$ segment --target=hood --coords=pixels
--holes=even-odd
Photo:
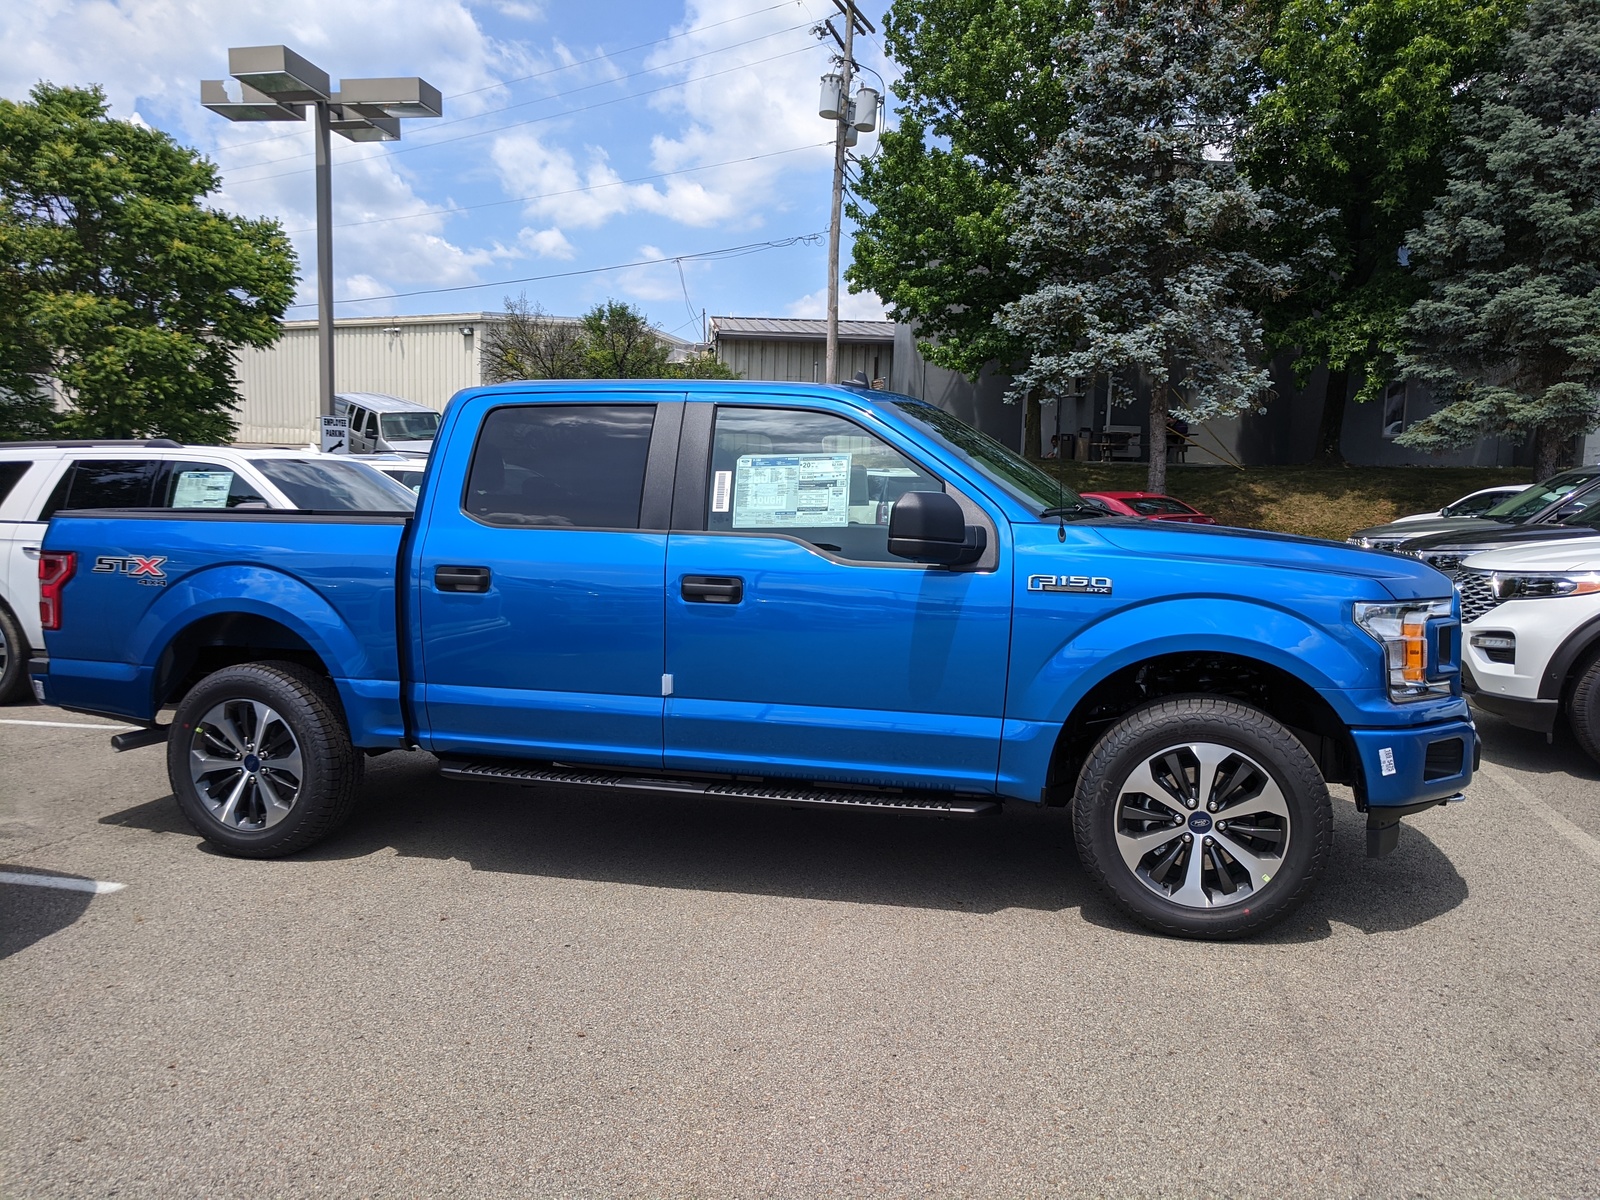
[[[1595,527],[1562,525],[1489,525],[1459,532],[1452,531],[1427,535],[1405,543],[1403,549],[1406,553],[1445,552],[1460,554],[1530,544],[1570,541],[1596,537]]]
[[[1490,571],[1532,571],[1577,572],[1600,571],[1600,535],[1592,534],[1586,538],[1497,549],[1472,555],[1462,565],[1470,569]]]
[[[1505,523],[1477,518],[1435,518],[1406,520],[1360,530],[1349,536],[1352,541],[1365,538],[1385,542],[1385,549],[1400,542],[1441,533],[1458,534],[1470,532],[1515,528]]]
[[[386,442],[393,453],[405,454],[426,457],[431,451],[433,444],[433,440],[409,440],[407,441],[392,441]]]
[[[1333,541],[1222,526],[1127,520],[1093,522],[1091,527],[1113,546],[1133,553],[1191,558],[1226,564],[1249,564],[1322,574],[1338,574],[1354,580],[1373,580],[1397,600],[1435,599],[1451,595],[1451,581],[1430,566],[1407,557],[1361,549]]]

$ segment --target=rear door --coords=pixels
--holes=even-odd
[[[996,787],[1012,604],[1008,528],[889,437],[841,414],[752,401],[750,405],[691,404],[686,418],[667,568],[667,666],[671,690],[666,712],[665,763],[671,768],[980,791]],[[887,551],[887,520],[894,501],[908,491],[950,491],[987,531],[990,549],[974,569],[951,570],[911,563]]]
[[[537,402],[513,396],[486,411],[470,454],[456,452],[441,460],[418,556],[419,671],[430,746],[436,752],[660,766],[664,645],[663,588],[672,476],[683,407],[680,397],[659,394],[544,394]]]

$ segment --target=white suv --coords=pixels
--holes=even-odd
[[[313,452],[182,445],[159,438],[151,441],[96,441],[0,442],[0,704],[20,698],[27,686],[28,656],[43,646],[39,612],[38,565],[41,543],[51,515],[60,509],[152,507],[410,511],[416,495],[370,467]]]
[[[1563,711],[1579,746],[1600,763],[1600,537],[1536,544],[1475,554],[1465,560],[1456,582],[1462,608],[1464,684],[1473,703],[1516,724],[1549,735]]]

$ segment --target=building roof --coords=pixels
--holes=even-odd
[[[715,316],[711,318],[712,340],[723,338],[753,340],[818,341],[826,338],[826,321],[822,319],[776,318]],[[841,342],[892,343],[894,339],[895,321],[839,320],[838,337]]]

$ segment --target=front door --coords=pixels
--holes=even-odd
[[[939,476],[860,424],[838,414],[771,406],[691,405],[667,559],[666,648],[671,691],[666,707],[665,763],[674,768],[876,784],[988,791],[996,786],[1010,625],[1010,550],[998,536],[1005,523],[988,521],[991,550],[976,569],[951,570],[908,563],[887,551],[887,518],[894,499],[911,490],[947,490]]]
[[[663,643],[662,591],[666,549],[666,505],[682,403],[639,402],[610,395],[600,402],[523,401],[515,396],[486,414],[467,469],[443,470],[429,508],[416,581],[421,636],[417,643],[429,749],[442,753],[466,753],[659,767],[661,746]]]

